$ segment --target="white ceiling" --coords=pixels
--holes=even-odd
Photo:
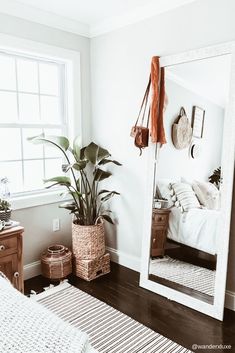
[[[187,4],[197,0],[0,0],[0,12],[5,13],[37,22],[50,25],[57,28],[61,28],[75,33],[92,37],[142,20]]]
[[[226,106],[229,96],[230,73],[231,63],[231,55],[223,55],[219,56],[210,58],[186,63],[173,66],[167,67],[166,72],[166,77],[172,80],[186,88],[205,98],[210,101],[224,108]]]

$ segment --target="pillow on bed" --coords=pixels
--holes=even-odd
[[[173,190],[174,194],[172,198],[175,202],[174,201],[175,206],[180,208],[182,212],[187,211],[193,208],[201,208],[200,204],[192,188],[189,184],[178,182],[180,183],[175,183],[171,184],[171,189]]]
[[[171,194],[170,183],[172,182],[167,179],[159,179],[161,180],[157,180],[157,184],[156,187],[158,193],[158,189],[160,193],[159,197],[160,196],[168,201],[168,207],[172,207],[174,204],[174,203],[171,198]]]
[[[202,205],[208,209],[217,210],[220,208],[220,193],[216,186],[209,182],[204,182],[194,181],[193,185],[193,189],[198,199],[201,204]]]

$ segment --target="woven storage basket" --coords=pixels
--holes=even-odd
[[[72,254],[70,250],[62,245],[55,244],[47,248],[47,250],[42,254],[41,259],[41,263],[42,275],[47,278],[54,280],[58,280],[62,279],[66,277],[70,274],[72,273]]]
[[[90,260],[95,259],[104,255],[105,253],[105,235],[104,226],[102,218],[100,218],[100,223],[97,222],[97,224],[88,226],[80,225],[72,223],[72,239],[73,255],[78,259],[85,259]]]
[[[76,275],[77,276],[88,281],[90,281],[110,272],[110,255],[111,254],[107,253],[99,258],[92,260],[86,260],[74,258],[75,271]]]

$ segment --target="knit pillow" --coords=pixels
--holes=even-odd
[[[220,193],[216,186],[209,182],[204,182],[194,181],[193,186],[192,186],[195,193],[197,197],[201,204],[202,205],[208,209],[217,210],[220,208]]]
[[[175,183],[171,184],[171,188],[175,194],[172,196],[172,200],[175,200],[175,206],[180,208],[182,212],[187,211],[190,209],[195,208],[199,208],[201,207],[199,202],[192,188],[189,184],[178,182],[180,183]]]

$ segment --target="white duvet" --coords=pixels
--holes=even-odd
[[[187,212],[181,213],[179,209],[173,206],[169,218],[169,225],[167,237],[175,241],[191,247],[208,253],[213,255],[217,254],[217,243],[219,224],[220,212],[216,210],[201,209],[195,208],[191,209]]]
[[[54,314],[36,302],[26,297],[16,290],[12,286],[7,280],[2,277],[0,272],[0,352],[3,353],[98,353],[90,345],[86,334],[73,327],[59,318]]]

